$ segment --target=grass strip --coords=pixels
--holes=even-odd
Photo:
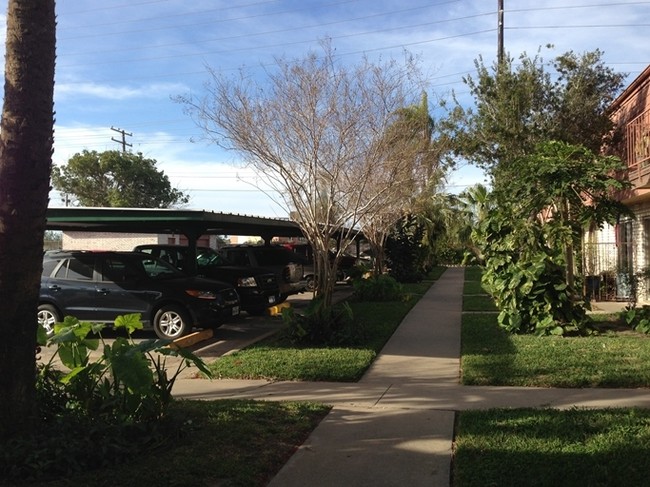
[[[616,409],[594,410],[575,409],[563,411],[548,409],[541,410],[525,409],[509,410],[498,409],[494,410],[460,412],[457,420],[452,486],[457,487],[483,487],[487,486],[514,487],[526,486],[530,487],[637,486],[648,485],[647,459],[650,454],[650,411],[643,409]]]
[[[463,311],[476,312],[496,312],[497,308],[491,296],[483,294],[474,294],[470,295],[463,295]]]
[[[238,352],[218,359],[209,365],[215,376],[222,378],[350,382],[358,381],[374,360],[376,356],[401,322],[404,317],[442,273],[445,268],[436,268],[426,279],[418,283],[402,284],[407,298],[402,301],[378,302],[367,302],[349,301],[354,316],[367,331],[367,340],[362,346],[352,347],[298,347],[272,339],[261,342]]]
[[[650,386],[650,338],[645,335],[629,332],[622,333],[612,332],[596,336],[576,337],[540,337],[532,335],[509,335],[498,327],[496,314],[465,314],[462,319],[461,344],[462,384],[467,385],[533,386],[570,388],[591,387],[630,388]]]
[[[481,267],[477,266],[470,266],[465,268],[465,281],[476,281],[480,282],[481,280],[483,271]]]
[[[464,283],[463,295],[483,295],[487,294],[480,281],[467,281],[467,279]]]

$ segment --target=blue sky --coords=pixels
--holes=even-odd
[[[122,148],[114,139],[122,137],[111,126],[133,134],[126,139],[132,149],[154,159],[177,188],[191,195],[190,208],[265,216],[286,216],[286,212],[255,186],[256,176],[237,165],[237,156],[202,142],[198,128],[171,97],[190,93],[200,95],[208,78],[206,66],[232,73],[243,65],[259,73],[272,68],[274,56],[300,57],[319,48],[319,41],[328,37],[343,61],[354,63],[363,55],[402,58],[404,49],[421,58],[421,66],[430,77],[429,100],[449,96],[453,90],[462,98],[468,94],[461,77],[474,72],[474,60],[480,56],[491,64],[497,51],[497,0],[227,0],[57,0],[58,33],[55,102],[56,115],[54,163],[63,165],[72,155],[85,149],[99,151]],[[541,45],[554,44],[554,48],[543,55],[547,59],[571,50],[579,53],[600,48],[607,64],[617,71],[629,73],[630,82],[650,63],[650,45],[645,34],[650,26],[650,1],[554,0],[505,0],[505,49],[513,58],[524,52],[534,54]],[[456,192],[483,179],[479,170],[464,166],[450,174],[448,191]],[[53,191],[50,206],[62,206],[60,196]]]

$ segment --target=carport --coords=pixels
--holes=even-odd
[[[121,208],[86,208],[66,207],[64,208],[48,208],[46,215],[46,226],[47,230],[72,231],[84,231],[126,233],[183,234],[188,240],[190,249],[195,252],[197,241],[202,235],[251,235],[260,236],[268,246],[273,237],[303,237],[303,233],[297,224],[290,220],[230,214],[201,210]],[[195,259],[189,259],[191,265],[195,265]],[[359,248],[357,239],[357,256]]]

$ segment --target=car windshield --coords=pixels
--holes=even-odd
[[[197,249],[197,267],[218,266],[222,266],[233,265],[226,258],[218,253],[211,249]]]
[[[172,278],[185,277],[183,273],[170,264],[161,260],[145,255],[137,256],[137,263],[141,266],[148,277],[159,280]]]

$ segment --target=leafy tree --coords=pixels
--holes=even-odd
[[[556,141],[540,143],[534,152],[516,161],[519,170],[518,177],[511,180],[506,188],[494,191],[494,201],[474,236],[485,258],[487,271],[484,277],[501,310],[500,323],[511,331],[561,332],[567,326],[581,328],[585,317],[584,308],[575,298],[577,294],[573,274],[574,265],[573,258],[585,226],[613,222],[622,214],[629,214],[627,208],[612,197],[613,192],[625,188],[626,184],[615,176],[623,169],[621,161],[615,157],[595,155],[587,148]]]
[[[463,245],[459,231],[459,225],[462,219],[457,207],[457,196],[436,191],[429,195],[418,199],[415,216],[418,224],[422,229],[421,252],[418,268],[425,273],[435,265],[441,264],[460,263],[459,250]]]
[[[604,65],[601,51],[597,50],[579,56],[572,52],[559,56],[549,65],[538,55],[532,58],[522,54],[516,67],[513,59],[509,58],[489,69],[480,58],[476,62],[477,76],[464,79],[476,101],[476,109],[465,110],[465,120],[457,134],[458,152],[487,171],[496,187],[503,182],[507,183],[517,176],[519,168],[514,162],[533,152],[540,141],[553,140],[584,146],[596,154],[606,139],[614,136],[608,107],[622,88],[625,75],[614,71]]]
[[[329,307],[336,278],[336,269],[342,253],[358,231],[354,229],[366,215],[375,215],[386,201],[393,201],[393,195],[403,195],[404,185],[411,186],[413,158],[404,156],[401,151],[413,152],[413,144],[391,145],[385,134],[399,109],[410,106],[422,92],[419,69],[413,59],[407,59],[404,65],[391,61],[375,64],[366,59],[356,65],[346,66],[337,60],[330,45],[323,44],[323,53],[311,53],[298,60],[276,59],[276,70],[270,73],[262,86],[244,72],[232,79],[212,70],[206,96],[201,98],[179,97],[206,136],[222,147],[237,151],[277,193],[288,214],[293,214],[313,249],[316,275],[319,281],[316,287],[317,295]],[[328,255],[332,240],[339,239],[333,262]],[[372,184],[377,177],[385,181],[383,185]]]
[[[542,224],[536,220],[521,219],[512,201],[507,201],[493,206],[475,231],[475,240],[481,242],[481,251],[486,260],[482,280],[483,286],[490,292],[499,310],[498,321],[500,326],[512,333],[561,334],[567,331],[585,330],[585,307],[575,301],[575,289],[568,286],[565,280],[563,253],[549,244]]]
[[[548,236],[552,244],[564,249],[566,266],[567,283],[573,286],[574,254],[579,245],[584,227],[592,225],[598,226],[605,222],[613,223],[623,214],[629,214],[627,207],[613,198],[613,192],[627,187],[626,183],[620,178],[625,167],[617,157],[597,155],[585,147],[557,141],[540,143],[535,152],[521,159],[517,178],[512,178],[507,185],[507,198],[517,203],[518,212],[521,218],[529,218],[533,217],[554,230]]]
[[[189,197],[178,190],[173,188],[164,172],[156,169],[157,160],[144,158],[141,153],[136,154],[114,150],[101,152],[84,150],[70,158],[66,166],[52,168],[52,180],[54,188],[66,194],[74,195],[81,206],[104,207],[166,208],[188,203]]]
[[[48,201],[54,121],[53,104],[55,53],[55,0],[24,1],[9,0],[6,19],[7,27],[5,58],[5,74],[4,97],[0,130],[0,264],[0,389],[0,440],[23,434],[34,425],[36,364],[35,355],[37,322],[36,315],[42,260],[45,217]]]

